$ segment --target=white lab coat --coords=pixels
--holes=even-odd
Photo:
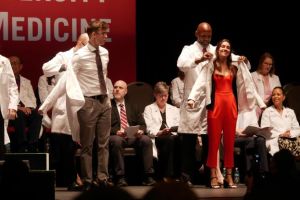
[[[147,132],[152,139],[153,145],[153,156],[157,158],[157,149],[155,143],[155,139],[154,139],[159,131],[162,124],[162,119],[161,115],[160,110],[156,102],[153,103],[145,107],[144,113],[143,113],[147,129]],[[178,108],[169,104],[166,104],[166,122],[169,127],[176,126],[178,126],[180,117],[179,110]],[[174,133],[172,134],[176,134],[178,133]]]
[[[250,73],[247,66],[243,61],[237,65],[238,69],[236,77],[237,93],[238,106],[238,110],[240,117],[244,118],[248,118],[248,114],[250,117],[253,113],[257,105],[262,108],[266,106],[263,101],[257,93]],[[196,81],[188,98],[189,99],[193,100],[198,104],[202,105],[201,109],[205,109],[205,106],[211,104],[211,99],[212,75],[214,71],[214,66],[212,60],[208,65],[204,67],[200,75]],[[242,124],[239,126],[243,126]]]
[[[56,99],[61,98],[66,98],[62,100],[62,107],[66,108],[66,116],[67,116],[66,120],[68,120],[73,140],[79,142],[80,142],[80,137],[79,132],[80,134],[79,124],[77,116],[77,111],[84,105],[85,101],[80,87],[76,76],[72,68],[73,67],[68,67],[66,72],[62,75],[58,82],[39,109],[44,112],[42,113],[47,113],[48,110],[52,108],[55,103],[57,103]]]
[[[52,120],[51,125],[51,132],[56,133],[61,133],[69,135],[72,135],[70,125],[67,114],[66,107],[66,95],[60,95],[59,97],[52,99],[54,98],[51,99],[53,106],[51,120]],[[55,57],[54,57],[49,61],[43,64],[43,71],[45,76],[48,77],[55,75],[55,79],[57,82],[60,78],[66,72],[59,72],[63,64],[66,68],[70,68],[71,64],[71,61],[74,54],[74,47],[69,50],[64,52],[61,52],[57,53]],[[49,104],[49,98],[46,103]],[[58,86],[58,88],[62,87],[63,86]],[[44,114],[43,121],[45,117],[45,115]]]
[[[256,70],[255,72],[252,72],[251,74],[258,93],[263,100],[265,98],[264,87],[263,79],[263,75],[259,74]],[[281,86],[281,84],[278,76],[274,74],[272,76],[268,75],[269,77],[270,89],[273,90],[273,88],[278,87],[276,86]]]
[[[293,138],[299,136],[300,136],[300,128],[294,110],[284,107],[281,115],[274,106],[271,106],[264,110],[262,114],[261,122],[261,126],[262,128],[267,127],[272,127],[271,134],[272,132],[271,138],[266,140],[266,144],[270,154],[273,155],[277,152],[279,151],[278,139],[280,134],[284,133],[285,131],[290,130],[291,136]]]
[[[12,109],[17,110],[17,108],[19,101],[18,87],[16,83],[14,74],[9,60],[5,57],[0,55],[0,103],[2,116],[5,121],[4,126],[4,134],[5,138],[4,139],[4,143],[6,144],[10,142],[9,139],[7,132],[8,116],[8,109]]]

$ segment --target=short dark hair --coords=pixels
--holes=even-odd
[[[96,32],[100,30],[107,30],[109,28],[108,23],[104,22],[106,21],[95,20],[91,20],[88,24],[88,25],[86,29],[86,33],[90,36],[91,33]]]

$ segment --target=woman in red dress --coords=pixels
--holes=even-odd
[[[236,82],[235,78],[237,73],[237,66],[232,65],[231,54],[231,47],[230,43],[227,39],[223,39],[218,44],[216,48],[216,58],[206,66],[208,73],[207,80],[202,80],[209,83],[211,91],[206,90],[206,94],[210,95],[211,103],[207,105],[207,113],[208,145],[208,154],[207,165],[210,169],[210,174],[211,178],[210,185],[213,188],[220,188],[220,186],[216,173],[218,159],[217,155],[222,135],[223,133],[224,157],[224,166],[226,169],[226,175],[224,181],[224,187],[236,188],[232,178],[232,169],[234,165],[234,144],[237,114],[237,107],[236,98],[234,94],[235,82]],[[195,100],[189,100],[188,105],[193,107]]]

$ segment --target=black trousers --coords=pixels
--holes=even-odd
[[[179,140],[178,136],[172,135],[164,135],[155,138],[155,143],[157,148],[158,154],[158,167],[159,177],[164,178],[162,177],[178,178],[179,174],[179,156],[178,156],[180,151],[179,146]]]
[[[178,133],[180,138],[181,154],[180,152],[181,168],[181,179],[188,181],[191,181],[192,177],[196,176],[195,175],[196,169],[196,144],[198,135],[196,134],[189,134],[183,133],[185,134]]]
[[[14,127],[15,128],[15,132],[14,133],[10,135],[11,145],[11,151],[14,152],[21,152],[19,153],[26,152],[27,149],[30,152],[36,152],[38,147],[38,143],[39,135],[41,128],[42,120],[42,116],[34,109],[32,109],[32,111],[30,115],[26,115],[25,113],[21,111],[17,111],[17,116],[18,116],[15,120],[11,120],[9,121],[9,125]],[[25,132],[26,128],[27,126],[28,128],[28,132]]]
[[[111,154],[110,154],[112,161],[115,176],[124,176],[125,174],[125,165],[124,161],[123,152],[125,147],[134,147],[136,151],[137,156],[142,159],[142,161],[144,169],[144,175],[146,176],[151,175],[154,173],[153,164],[153,154],[152,143],[151,139],[147,136],[143,135],[139,138],[131,138],[125,139],[121,137],[116,135],[111,135],[109,141],[110,139],[110,150]]]
[[[244,158],[246,170],[245,174],[246,173],[253,171],[251,170],[256,170],[261,173],[267,172],[269,171],[268,162],[268,153],[265,142],[265,138],[259,136],[257,137],[239,137],[235,139],[235,146],[236,146],[240,147],[242,152],[241,154],[245,156]],[[258,167],[260,169],[255,169]]]
[[[75,150],[76,150],[74,141],[72,140],[72,136],[70,135],[65,134],[61,133],[49,133],[48,136],[50,140],[50,168],[56,170],[56,185],[62,187],[69,186],[74,182],[76,181],[76,177],[77,173],[75,162]]]

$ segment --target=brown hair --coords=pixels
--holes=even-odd
[[[154,87],[154,95],[163,93],[164,92],[169,92],[169,87],[165,82],[161,81],[159,82],[157,82]]]
[[[260,71],[262,67],[262,65],[265,59],[268,58],[272,59],[272,66],[269,72],[270,76],[271,76],[275,73],[274,60],[273,56],[268,52],[266,52],[262,54],[259,60],[258,67],[257,66],[257,71]]]
[[[108,23],[104,22],[106,21],[95,20],[91,20],[88,24],[87,29],[86,27],[86,32],[90,37],[91,33],[96,32],[100,30],[105,31],[109,28]]]

